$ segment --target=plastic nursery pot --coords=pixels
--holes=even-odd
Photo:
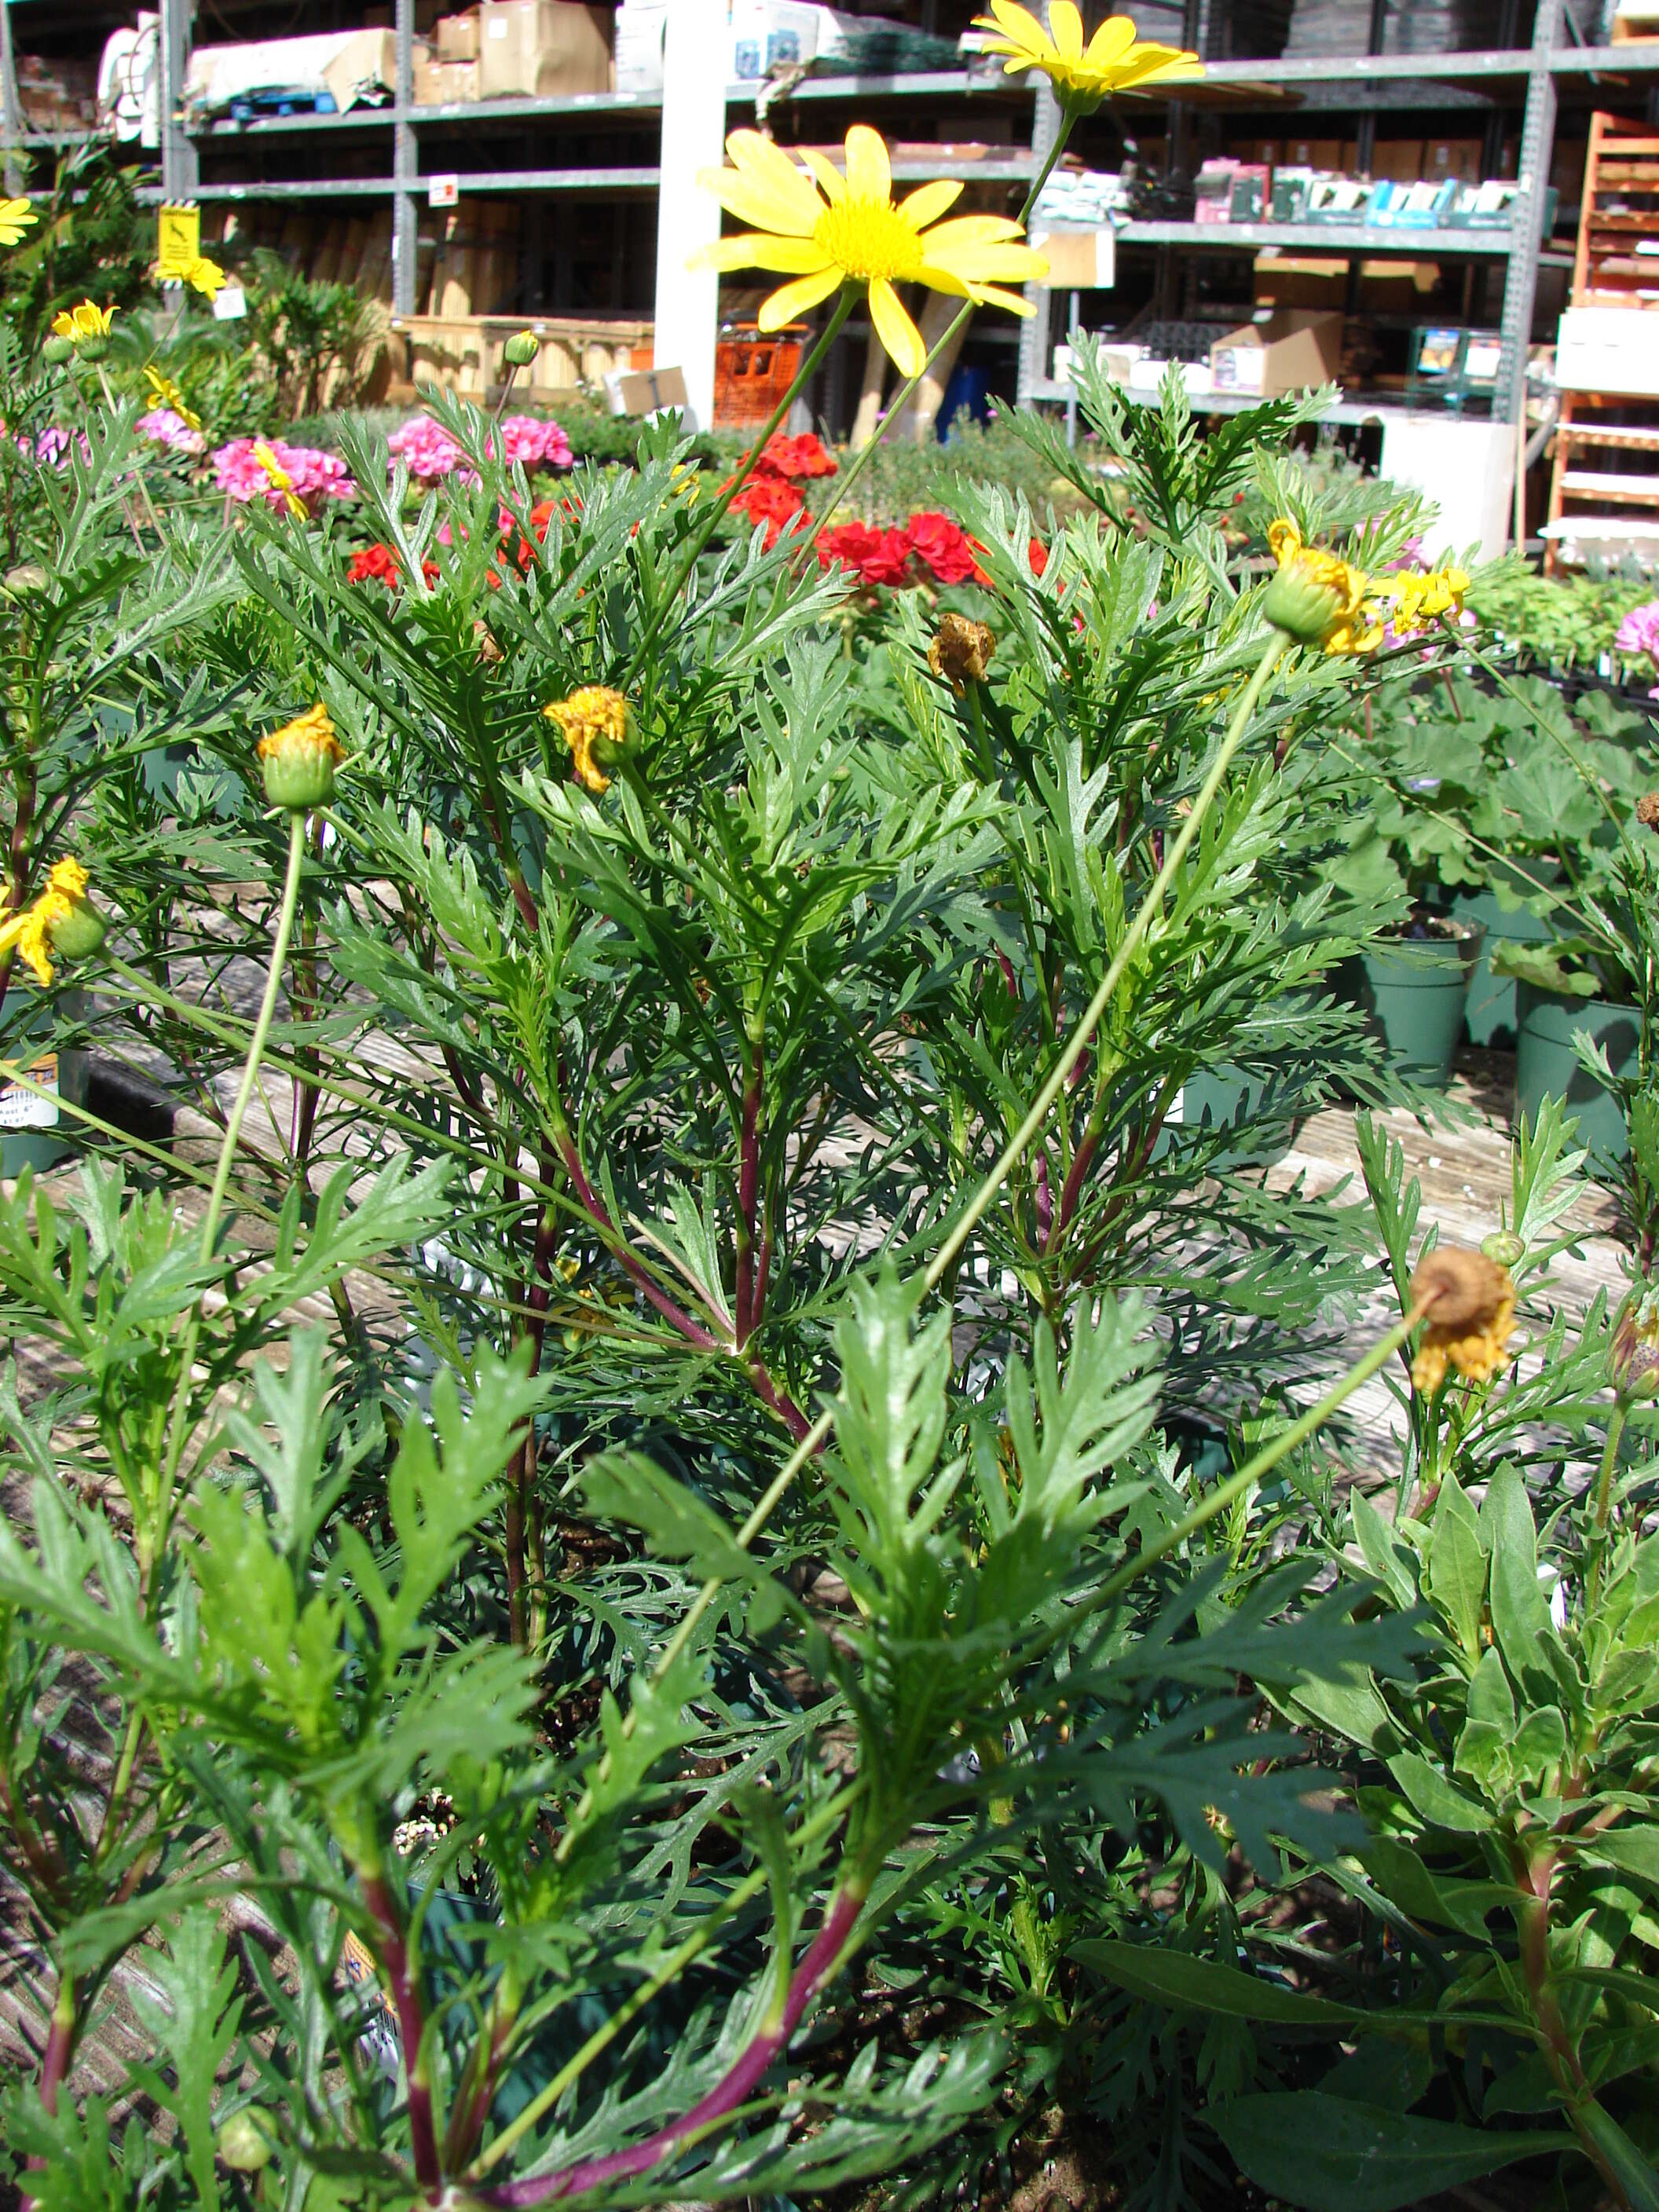
[[[1589,1148],[1594,1159],[1617,1163],[1628,1156],[1628,1132],[1618,1103],[1579,1062],[1572,1042],[1576,1032],[1584,1032],[1604,1050],[1615,1075],[1632,1077],[1638,1070],[1640,1027],[1637,1010],[1605,1001],[1568,997],[1523,983],[1517,986],[1516,1111],[1533,1120],[1545,1095],[1565,1101],[1569,1111],[1577,1117],[1577,1142]]]
[[[1195,1071],[1187,1080],[1181,1093],[1180,1121],[1183,1129],[1240,1129],[1242,1141],[1216,1154],[1215,1165],[1224,1167],[1270,1164],[1282,1158],[1291,1146],[1294,1123],[1290,1113],[1264,1119],[1263,1108],[1272,1088],[1270,1078],[1224,1062]]]
[[[1348,965],[1345,979],[1354,1000],[1369,1016],[1381,1038],[1390,1067],[1397,1073],[1442,1089],[1449,1082],[1456,1048],[1462,1034],[1470,975],[1485,937],[1479,922],[1447,916],[1432,916],[1417,926],[1425,933],[1420,937],[1399,936]]]
[[[59,1023],[76,1015],[80,994],[67,994],[58,1001],[56,1012],[32,987],[14,982],[0,1001],[0,1056],[21,1066],[34,1089],[16,1082],[0,1081],[0,1177],[15,1178],[26,1166],[38,1172],[56,1165],[78,1148],[78,1132],[73,1119],[63,1113],[60,1100],[84,1105],[88,1083],[87,1057],[83,1050],[58,1048],[52,1041]]]
[[[1450,902],[1452,917],[1483,926],[1486,936],[1472,967],[1466,1002],[1465,1025],[1469,1042],[1476,1046],[1512,1049],[1517,1035],[1516,986],[1514,979],[1492,975],[1490,955],[1498,941],[1532,943],[1546,941],[1553,933],[1551,923],[1522,907],[1504,908],[1497,893],[1501,877],[1521,896],[1554,881],[1560,872],[1560,861],[1552,858],[1524,862],[1518,872],[1505,872],[1500,863],[1494,867],[1494,885],[1480,892],[1459,895]]]

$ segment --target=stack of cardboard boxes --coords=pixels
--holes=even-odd
[[[578,0],[481,0],[481,4],[436,19],[431,46],[415,63],[415,98],[416,106],[454,105],[506,97],[550,98],[609,92],[612,86],[612,8],[578,4]]]

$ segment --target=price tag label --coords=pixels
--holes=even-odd
[[[434,175],[428,179],[428,203],[430,208],[450,208],[458,204],[459,194],[459,174]]]

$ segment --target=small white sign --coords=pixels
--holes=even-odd
[[[19,1129],[54,1127],[59,1123],[58,1066],[55,1052],[40,1058],[27,1072],[39,1091],[11,1082],[0,1086],[0,1128]]]
[[[432,208],[449,208],[458,205],[459,192],[459,179],[457,173],[432,176],[428,180],[428,204]]]
[[[245,290],[240,284],[228,283],[222,286],[212,299],[212,313],[216,320],[232,320],[246,318],[247,309]]]

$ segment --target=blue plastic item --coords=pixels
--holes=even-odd
[[[957,364],[947,382],[937,422],[936,435],[940,442],[949,442],[952,422],[958,413],[965,411],[972,420],[982,424],[989,419],[989,373],[982,368]]]

